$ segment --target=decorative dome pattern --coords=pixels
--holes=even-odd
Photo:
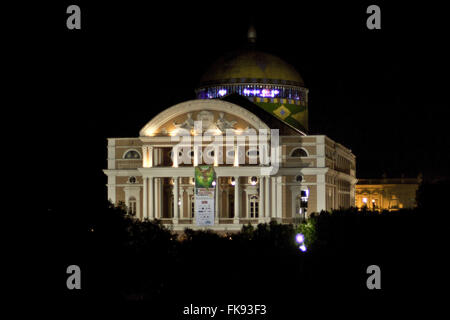
[[[231,83],[242,83],[247,82],[252,83],[281,84],[299,86],[304,86],[304,81],[297,71],[290,65],[279,58],[273,55],[255,50],[247,49],[233,52],[223,56],[216,61],[202,77],[200,81],[200,86]]]

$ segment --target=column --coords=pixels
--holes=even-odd
[[[148,147],[148,165],[149,167],[153,167],[153,149],[155,148],[151,147]]]
[[[271,177],[271,215],[274,219],[275,218],[277,217],[277,213],[276,202],[277,202],[276,195],[276,177]]]
[[[184,193],[185,191],[183,187],[181,187],[180,190],[180,219],[184,218]],[[182,179],[181,177],[180,179]]]
[[[234,192],[234,222],[235,224],[239,223],[240,209],[240,189],[239,176],[234,176],[235,181]]]
[[[149,207],[148,213],[148,217],[153,220],[155,217],[155,203],[154,198],[155,200],[154,193],[154,179],[155,178],[151,177],[148,179],[149,187],[149,200],[148,209]]]
[[[240,218],[245,218],[249,219],[251,217],[250,214],[249,200],[248,189],[244,189],[243,191],[245,194],[244,193],[244,198],[246,202],[246,210],[244,213],[243,209],[240,216]],[[242,195],[239,196],[240,200],[242,199]]]
[[[193,166],[198,166],[199,162],[199,151],[198,146],[195,145],[195,142],[194,145],[193,149],[194,153]]]
[[[164,179],[163,178],[159,178],[158,190],[158,194],[159,216],[161,219],[163,216],[164,205],[163,202],[163,187],[164,189],[163,183]]]
[[[177,146],[174,146],[172,150],[173,150],[173,167],[176,168],[178,167],[178,155],[179,151]]]
[[[148,178],[147,177],[143,177],[143,219],[149,218],[148,217],[148,208],[147,210],[148,200],[147,194],[148,192],[147,188],[147,184]]]
[[[144,168],[148,167],[148,160],[147,162],[148,157],[147,156],[148,152],[148,148],[145,144],[143,147],[142,145],[142,164]]]
[[[282,217],[282,206],[283,202],[282,185],[282,177],[280,176],[281,177],[277,177],[277,191],[276,196],[277,212],[276,210],[277,215],[276,215],[281,221]]]
[[[160,219],[162,218],[162,214],[161,207],[162,205],[160,197],[161,192],[160,189],[161,182],[161,178],[154,178],[155,187],[154,194],[155,194],[154,199],[155,199],[154,204],[154,215],[155,219]]]
[[[153,166],[160,166],[162,162],[162,158],[161,156],[162,152],[162,148],[160,147],[154,147],[153,158]]]
[[[219,224],[220,213],[219,210],[219,196],[220,188],[219,177],[216,177],[215,195],[215,224]],[[215,153],[216,155],[216,152]]]
[[[270,219],[271,213],[271,209],[270,204],[271,206],[270,197],[270,176],[266,176],[268,177],[265,177],[265,217],[266,221],[269,221]]]
[[[317,188],[316,186],[317,193],[316,198],[317,196],[317,212],[319,212],[322,210],[326,210],[326,193],[325,176],[324,174],[321,174],[317,175]],[[341,196],[339,185],[338,186],[338,195],[341,199],[340,194]],[[339,201],[338,207],[343,205],[340,201]]]
[[[174,181],[173,188],[173,212],[174,214],[173,219],[173,223],[176,224],[178,223],[179,213],[179,208],[178,203],[179,199],[178,188],[179,183],[178,182],[179,178],[178,177],[174,177],[173,180]]]
[[[225,189],[226,195],[225,194],[226,198],[226,202],[225,200],[226,207],[224,208],[224,212],[227,213],[223,216],[226,218],[230,218],[230,214],[229,197],[229,193],[228,186],[226,190]]]
[[[158,149],[157,147],[153,147],[152,153],[152,157],[153,167],[158,166],[159,162],[158,164]]]
[[[261,176],[257,179],[259,179],[259,210],[258,215],[259,213],[259,218],[260,222],[263,222],[265,215],[265,210],[264,212],[265,206],[265,178],[262,176]]]

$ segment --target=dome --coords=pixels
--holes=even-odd
[[[250,83],[284,84],[304,87],[304,82],[300,75],[292,66],[276,56],[251,49],[232,52],[218,59],[207,71],[201,78],[200,82],[200,86],[217,84],[240,83]]]

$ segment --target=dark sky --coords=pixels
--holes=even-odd
[[[7,62],[15,69],[10,82],[18,88],[14,106],[30,123],[25,132],[38,156],[41,177],[72,177],[67,190],[75,190],[76,200],[85,197],[86,192],[93,192],[92,197],[106,197],[105,178],[101,170],[106,167],[106,137],[137,136],[141,127],[160,111],[176,103],[194,98],[194,87],[207,66],[223,53],[241,47],[245,42],[248,25],[252,17],[257,30],[259,49],[279,56],[296,67],[310,90],[310,128],[312,134],[324,134],[350,148],[357,157],[357,174],[359,178],[380,177],[383,172],[392,177],[404,175],[414,177],[421,171],[427,177],[449,176],[448,91],[449,37],[446,12],[440,5],[424,2],[420,6],[407,2],[394,4],[382,2],[329,3],[314,1],[282,2],[207,2],[203,3],[167,1],[157,5],[149,1],[95,1],[55,1],[55,3],[23,5],[14,12],[18,17],[9,25],[12,53]],[[79,3],[82,11],[82,31],[66,30],[66,6]],[[366,9],[371,3],[381,6],[382,29],[373,31],[366,28]]]

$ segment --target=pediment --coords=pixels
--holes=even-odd
[[[237,132],[243,132],[249,129],[259,130],[260,129],[268,129],[270,128],[255,115],[247,110],[237,105],[228,102],[217,100],[193,100],[184,102],[169,108],[159,114],[144,126],[140,132],[140,136],[167,136],[193,134],[195,131],[200,129],[200,122],[202,132],[208,132],[213,135],[219,135],[224,134],[228,129]]]

